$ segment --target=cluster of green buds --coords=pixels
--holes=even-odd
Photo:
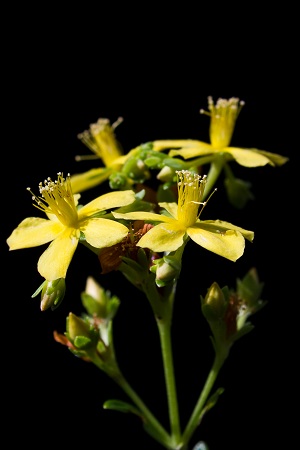
[[[88,277],[85,290],[81,295],[82,303],[86,311],[80,318],[73,313],[69,313],[66,322],[66,331],[64,335],[55,332],[54,337],[56,341],[67,346],[74,355],[88,361],[92,361],[104,371],[113,373],[116,367],[113,344],[112,327],[112,322],[117,312],[120,302],[117,296],[111,296],[110,291],[105,291],[92,277]]]
[[[201,296],[202,312],[209,324],[213,335],[212,339],[216,355],[221,356],[224,360],[228,355],[229,351],[233,343],[246,334],[251,331],[254,327],[247,319],[263,307],[267,303],[260,298],[263,287],[263,283],[259,281],[256,269],[252,268],[242,280],[237,279],[236,288],[235,290],[225,287],[221,289],[218,283],[214,282],[210,287],[205,297]]]

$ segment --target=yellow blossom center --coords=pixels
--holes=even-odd
[[[30,188],[27,188],[32,195],[32,199],[35,203],[34,206],[46,213],[56,215],[60,222],[67,227],[71,227],[78,228],[78,215],[71,187],[70,177],[69,173],[65,180],[62,173],[58,173],[58,178],[54,183],[49,176],[44,182],[39,182],[39,188],[40,196],[35,196],[32,192]]]
[[[179,222],[187,228],[195,224],[200,215],[201,210],[200,205],[204,206],[205,202],[200,201],[202,200],[206,183],[206,174],[202,177],[199,175],[186,170],[177,171],[178,197],[178,213],[177,218]]]
[[[232,97],[228,100],[220,98],[217,101],[215,105],[211,96],[208,99],[208,108],[209,112],[200,109],[200,113],[206,114],[210,116],[210,128],[209,132],[211,145],[216,149],[220,149],[228,147],[230,144],[234,130],[237,118],[242,108],[245,103],[237,98]]]
[[[117,126],[124,120],[120,117],[118,120],[111,125],[109,120],[105,118],[99,118],[97,122],[90,125],[90,129],[78,134],[78,137],[96,156],[102,160],[106,167],[108,167],[118,158],[122,155],[122,151],[120,145],[116,139],[114,131]],[[80,157],[81,160],[85,158]]]

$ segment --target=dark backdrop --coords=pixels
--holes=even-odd
[[[69,35],[54,19],[47,35],[42,25],[26,28],[14,48],[14,55],[7,53],[4,134],[9,139],[2,151],[4,168],[1,253],[2,259],[2,281],[5,333],[2,337],[5,405],[5,419],[14,429],[8,434],[12,444],[20,439],[24,445],[39,446],[45,443],[67,445],[76,448],[82,440],[88,446],[103,448],[160,449],[158,445],[147,436],[134,416],[103,410],[102,405],[109,398],[127,399],[121,390],[93,366],[75,358],[68,350],[53,340],[53,330],[64,332],[66,315],[71,311],[81,314],[80,295],[88,275],[99,277],[99,267],[94,256],[82,247],[78,249],[68,271],[66,296],[60,308],[41,313],[38,300],[30,297],[42,281],[35,267],[43,248],[9,251],[5,240],[23,218],[35,214],[26,186],[36,189],[38,182],[61,171],[74,173],[89,169],[93,163],[74,161],[75,154],[90,153],[76,136],[101,116],[114,122],[121,115],[125,121],[115,131],[126,152],[143,142],[155,139],[182,138],[208,140],[208,118],[199,114],[199,109],[207,107],[207,96],[228,98],[234,96],[245,101],[232,142],[236,146],[255,147],[290,157],[290,162],[280,168],[242,169],[235,165],[236,172],[252,183],[255,200],[242,211],[236,211],[227,204],[221,191],[214,196],[205,210],[206,218],[226,220],[256,232],[253,244],[247,242],[244,256],[234,264],[198,248],[190,248],[179,284],[174,314],[174,351],[183,423],[193,407],[213,358],[208,328],[200,313],[200,297],[214,280],[220,284],[233,286],[237,277],[241,277],[254,265],[265,285],[263,297],[269,304],[251,320],[256,329],[236,344],[215,385],[226,388],[216,407],[206,415],[190,446],[202,439],[207,441],[211,450],[226,448],[233,450],[265,449],[288,440],[292,427],[289,406],[293,394],[294,360],[292,350],[295,340],[297,287],[292,268],[298,238],[291,205],[296,198],[293,174],[299,159],[292,118],[295,91],[293,65],[275,28],[261,42],[235,37],[234,44],[218,50],[195,32],[181,36],[167,31],[154,45],[154,33],[145,37],[140,28],[127,40],[122,32],[116,44],[111,35],[88,36],[79,27]],[[115,344],[121,367],[128,379],[162,421],[168,427],[157,335],[149,304],[116,273],[98,278],[104,286],[121,297],[121,305],[115,322]],[[219,35],[217,44],[222,45],[223,39]]]

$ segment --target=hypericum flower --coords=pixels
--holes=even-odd
[[[78,137],[95,155],[89,157],[81,156],[76,157],[77,160],[88,159],[94,159],[98,158],[102,160],[104,167],[95,168],[83,173],[72,175],[71,180],[72,189],[73,193],[82,192],[98,185],[107,180],[114,171],[120,170],[126,160],[130,157],[132,153],[128,153],[127,155],[123,155],[123,150],[120,143],[117,140],[114,132],[116,128],[123,120],[121,117],[111,125],[109,119],[105,118],[99,118],[97,122],[90,125],[89,129],[79,134]]]
[[[140,239],[137,245],[159,253],[176,251],[184,243],[184,239],[189,238],[204,248],[230,260],[235,261],[243,254],[245,245],[245,238],[252,242],[254,237],[254,233],[236,226],[230,223],[218,220],[214,221],[212,220],[204,221],[200,220],[200,214],[207,202],[202,202],[206,181],[206,176],[201,177],[200,175],[187,171],[177,171],[178,197],[178,204],[174,203],[167,203],[163,202],[158,204],[165,210],[164,214],[159,214],[147,212],[134,212],[125,214],[113,213],[114,217],[118,219],[135,220],[142,220],[155,223],[159,222]]]
[[[280,155],[253,148],[230,147],[230,144],[237,118],[245,102],[233,97],[228,100],[219,98],[215,105],[211,96],[208,99],[208,111],[200,110],[200,113],[210,116],[210,143],[203,142],[198,140],[158,140],[153,142],[153,149],[158,151],[167,149],[171,149],[168,156],[180,156],[185,159],[189,159],[212,154],[227,154],[230,159],[234,159],[239,164],[246,167],[254,167],[263,166],[267,164],[274,166],[281,166],[289,159]],[[179,148],[179,150],[174,149]]]
[[[78,194],[74,196],[71,188],[70,175],[64,178],[62,173],[58,173],[58,179],[54,182],[49,178],[39,185],[40,196],[35,196],[28,187],[29,192],[33,195],[34,206],[46,213],[48,219],[33,217],[25,218],[12,233],[7,240],[10,250],[34,247],[52,242],[41,256],[38,262],[38,271],[46,280],[50,281],[65,277],[70,263],[78,244],[81,232],[85,237],[87,243],[96,248],[108,247],[121,241],[128,234],[128,228],[116,221],[96,216],[101,212],[130,204],[135,200],[135,193],[130,190],[119,192],[110,192],[99,197],[77,210]]]

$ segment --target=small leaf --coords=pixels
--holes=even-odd
[[[207,401],[205,406],[203,409],[199,418],[199,425],[204,415],[216,404],[218,400],[220,395],[224,392],[224,388],[219,388]],[[205,447],[202,448],[205,449]]]
[[[142,417],[141,413],[137,408],[130,404],[126,402],[118,400],[107,400],[103,405],[104,410],[105,409],[109,409],[119,411],[125,413],[132,413],[140,417]]]

